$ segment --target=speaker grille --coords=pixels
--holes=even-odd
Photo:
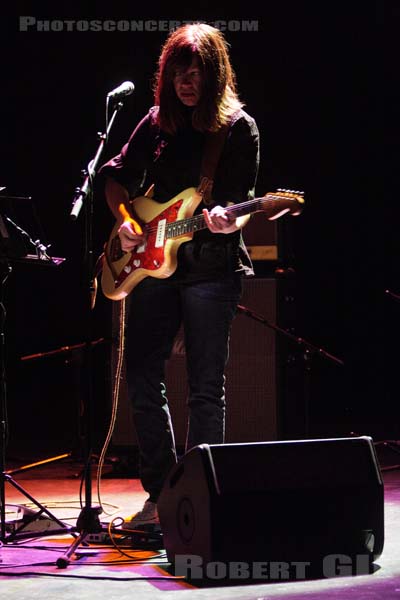
[[[227,406],[226,427],[226,441],[231,442],[273,440],[277,438],[277,389],[275,332],[267,326],[244,313],[239,312],[233,323],[231,337],[230,356],[226,371],[227,380],[226,387]],[[272,323],[276,323],[276,281],[272,279],[253,279],[245,282],[241,305]]]

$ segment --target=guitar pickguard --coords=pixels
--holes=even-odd
[[[147,223],[144,229],[146,236],[145,242],[130,252],[130,258],[119,273],[115,272],[115,286],[116,290],[124,284],[125,280],[139,270],[145,270],[151,273],[156,271],[163,267],[167,270],[168,264],[168,256],[166,252],[166,228],[169,223],[173,223],[177,220],[179,211],[182,205],[183,200],[180,200],[160,213],[157,217]],[[118,248],[119,236],[115,244],[115,249],[111,248],[110,253],[110,258],[113,263],[114,256],[117,261],[124,255],[122,251],[118,252]]]

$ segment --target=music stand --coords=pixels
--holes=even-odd
[[[72,533],[73,529],[60,520],[30,494],[5,471],[5,458],[8,433],[7,410],[7,396],[5,344],[5,331],[6,311],[4,303],[4,295],[5,285],[12,271],[12,264],[20,262],[27,263],[31,265],[42,265],[55,267],[63,263],[65,258],[51,257],[47,251],[49,246],[42,243],[39,238],[33,239],[32,235],[27,231],[25,222],[29,223],[31,232],[34,227],[36,234],[40,229],[38,219],[31,197],[0,195],[0,269],[1,273],[0,290],[0,445],[0,541],[4,543],[12,542],[21,539],[64,533]],[[12,532],[7,534],[6,517],[5,487],[6,483],[10,484],[38,508],[37,512],[30,510],[23,514],[22,522],[16,526]],[[57,524],[60,528],[43,531],[29,530],[29,525],[41,517],[45,515]]]

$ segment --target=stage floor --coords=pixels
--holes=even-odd
[[[190,594],[191,600],[206,598],[248,600],[266,600],[270,598],[288,598],[295,600],[305,597],[319,599],[326,598],[367,600],[400,598],[400,470],[397,466],[400,456],[385,445],[377,445],[378,458],[381,466],[385,492],[385,545],[382,555],[376,562],[374,572],[367,575],[327,577],[312,579],[258,583],[253,582],[212,585],[205,583],[194,585],[171,576],[165,552],[155,538],[154,545],[145,544],[141,547],[140,541],[111,536],[118,547],[113,546],[107,533],[101,534],[98,539],[86,538],[89,544],[80,544],[66,568],[58,568],[57,561],[73,543],[72,535],[55,532],[56,523],[51,517],[35,523],[40,534],[27,539],[19,539],[14,543],[8,539],[0,550],[1,598],[33,599],[37,598],[58,599],[97,598],[101,596],[121,600],[168,599],[172,595],[183,600]],[[19,521],[23,511],[38,509],[13,483],[14,482],[62,523],[74,527],[81,510],[80,498],[86,498],[81,483],[81,465],[70,457],[63,460],[12,474],[12,480],[5,483],[5,497],[8,534]],[[97,464],[92,465],[93,483],[91,487],[92,506],[102,505],[103,509],[100,519],[102,523],[120,523],[119,519],[139,510],[146,496],[138,479],[116,473],[115,465],[106,465],[100,484],[100,501],[98,495]],[[247,518],[253,518],[257,526],[257,514],[251,515],[244,506]],[[13,471],[19,464],[6,465],[7,471]]]

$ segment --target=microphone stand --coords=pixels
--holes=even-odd
[[[317,354],[330,361],[340,366],[344,366],[344,362],[340,359],[324,350],[323,348],[318,347],[301,337],[291,333],[284,329],[269,321],[263,316],[254,312],[242,305],[238,305],[237,308],[238,312],[242,313],[246,316],[255,320],[284,336],[304,349],[303,357],[305,362],[305,370],[307,375],[305,379],[305,412],[304,433],[306,437],[309,433],[308,410],[308,398],[309,394],[308,387],[308,382],[310,371],[311,356]]]
[[[376,446],[382,446],[388,448],[392,451],[397,455],[400,455],[400,440],[383,440],[375,443]],[[400,302],[400,295],[394,292],[389,289],[385,289],[384,293],[386,297],[396,302]],[[396,464],[388,466],[381,467],[381,471],[385,471],[400,470],[400,464]]]
[[[93,208],[92,198],[93,194],[93,185],[98,166],[101,158],[112,127],[117,114],[124,104],[120,101],[115,107],[111,118],[107,126],[105,133],[98,133],[100,143],[94,158],[89,164],[87,169],[82,172],[86,176],[82,186],[76,188],[76,194],[73,201],[73,205],[70,213],[70,217],[73,221],[77,219],[85,199],[89,199],[90,208]],[[92,224],[91,222],[87,228],[90,235],[92,234]],[[93,214],[91,211],[90,215],[92,218]],[[91,238],[86,241],[91,242]]]
[[[71,220],[76,220],[85,201],[85,246],[84,269],[88,286],[88,290],[86,324],[87,328],[86,337],[84,366],[85,370],[86,399],[84,403],[83,428],[83,455],[85,459],[84,476],[84,482],[85,500],[84,505],[77,520],[76,529],[79,534],[67,551],[57,559],[56,564],[58,568],[65,568],[69,565],[71,557],[80,544],[84,544],[87,536],[93,533],[98,533],[102,531],[102,526],[99,519],[102,510],[101,506],[92,506],[92,475],[91,470],[92,438],[93,381],[92,354],[92,323],[91,312],[94,307],[96,288],[94,273],[93,246],[93,184],[102,155],[117,113],[123,106],[123,102],[119,102],[115,105],[113,114],[106,127],[106,133],[98,133],[100,142],[94,158],[89,164],[87,170],[82,173],[86,175],[83,185],[77,188],[70,216]]]
[[[398,302],[400,302],[400,295],[395,293],[388,289],[386,289],[385,292],[386,296]]]

